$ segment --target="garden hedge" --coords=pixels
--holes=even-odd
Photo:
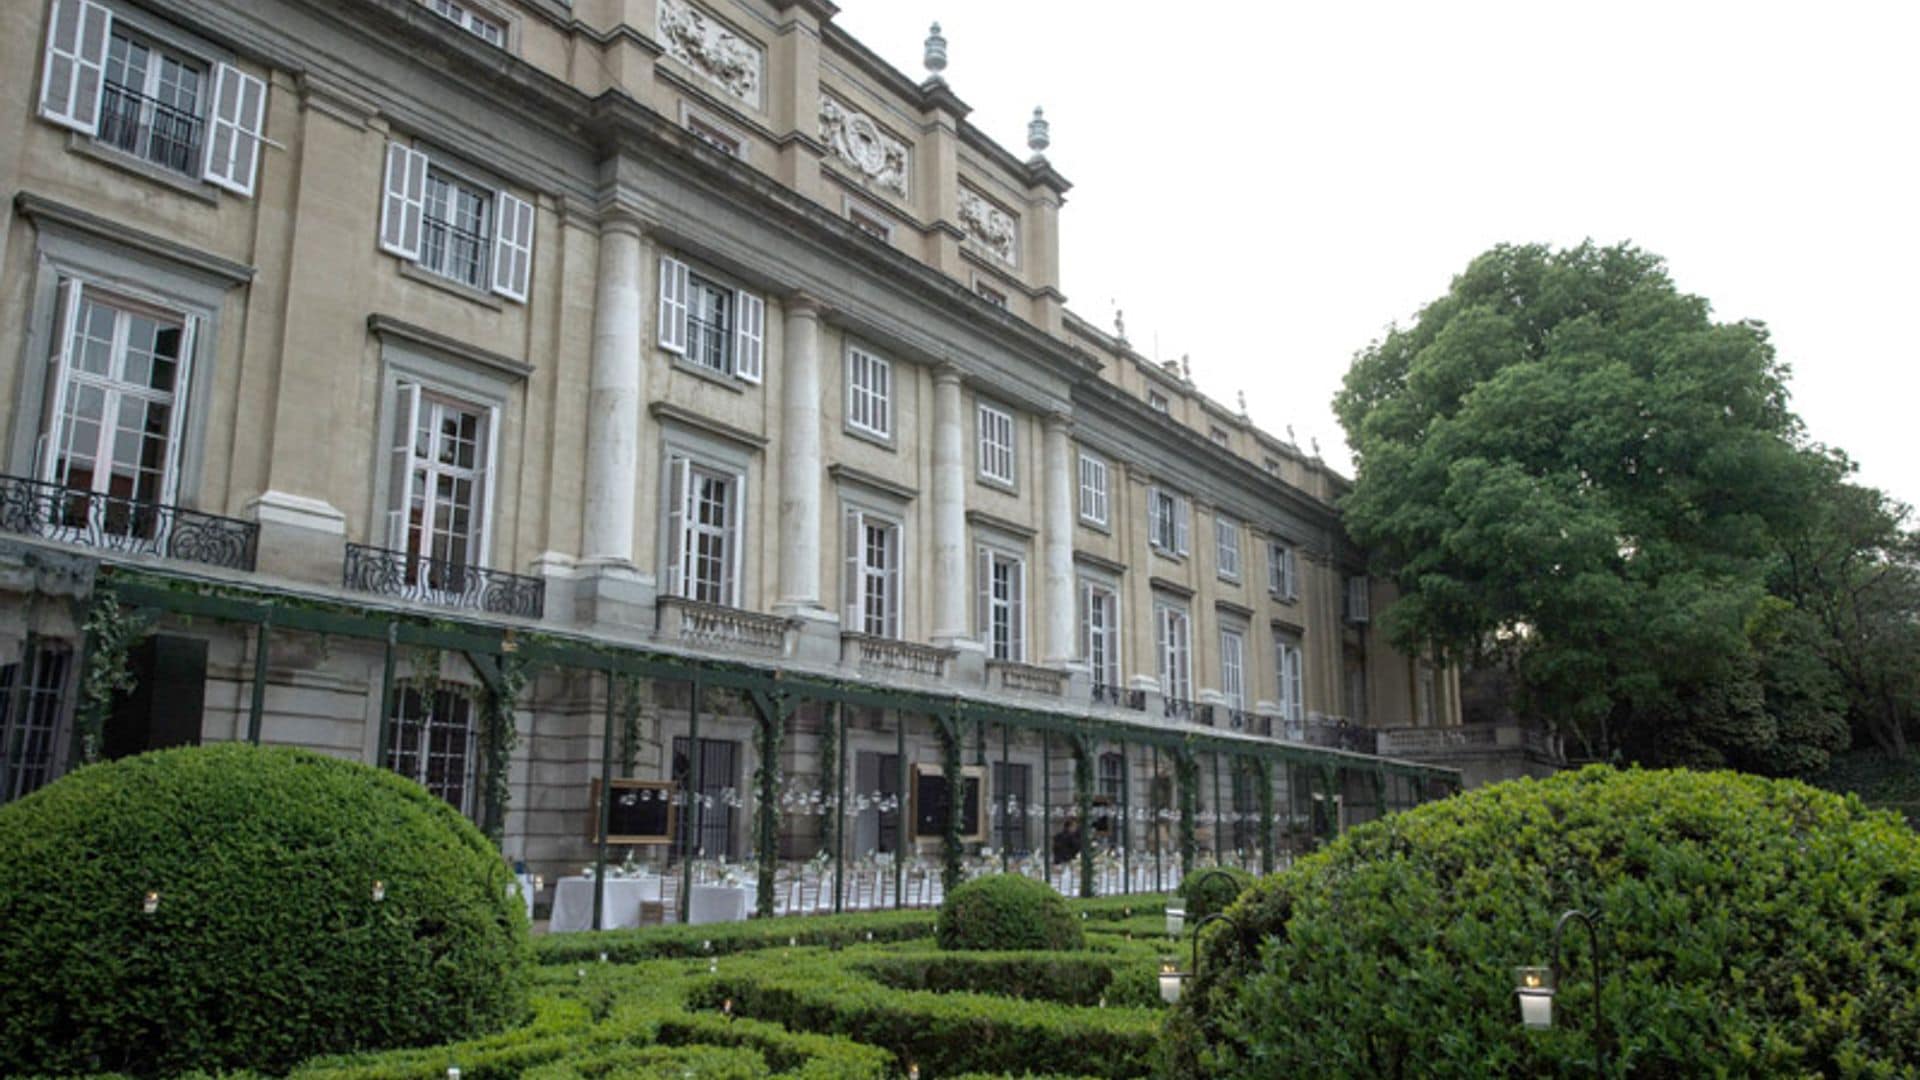
[[[1084,943],[1079,919],[1068,907],[1063,897],[1045,882],[1016,874],[993,874],[965,882],[948,894],[940,909],[934,936],[943,949],[1000,950],[1039,949],[1065,950],[1078,948]]]
[[[0,1073],[117,1071],[140,1075],[244,1067],[280,1072],[314,1054],[435,1043],[499,1029],[524,1017],[529,953],[524,906],[508,892],[512,875],[484,836],[447,804],[389,772],[300,750],[227,744],[164,751],[84,768],[0,810]],[[144,911],[148,892],[158,894],[153,912]]]
[[[1217,867],[1197,870],[1182,881],[1179,890],[1190,925],[1207,915],[1223,911],[1253,884],[1254,876],[1236,867]]]
[[[1261,881],[1202,936],[1202,966],[1169,1022],[1164,1071],[1175,1077],[1568,1075],[1595,1066],[1596,1034],[1615,1076],[1894,1076],[1920,1072],[1920,838],[1896,817],[1806,785],[1733,774],[1591,768],[1545,780],[1500,784],[1359,827],[1290,871]],[[1604,961],[1601,1032],[1593,1026],[1594,965],[1584,932],[1568,935],[1553,1031],[1528,1033],[1518,1022],[1514,967],[1548,963],[1554,920],[1568,908],[1594,912]]]

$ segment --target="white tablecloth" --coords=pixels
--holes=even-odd
[[[656,874],[624,878],[610,878],[606,881],[603,928],[608,929],[637,927],[640,923],[642,901],[658,902],[661,897],[661,880]],[[595,881],[588,876],[560,878],[555,884],[555,894],[549,925],[549,932],[572,932],[592,929]]]
[[[747,920],[751,893],[750,888],[722,885],[694,885],[690,893],[688,924],[699,924]]]
[[[535,898],[534,880],[531,874],[516,874],[516,886],[525,902],[527,915],[530,923],[533,919]]]

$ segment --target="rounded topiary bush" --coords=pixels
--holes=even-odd
[[[943,949],[992,950],[1067,950],[1080,948],[1083,942],[1082,928],[1058,892],[1043,882],[1020,875],[999,874],[980,877],[956,887],[943,903],[936,920],[936,939]]]
[[[1246,871],[1232,867],[1218,867],[1199,870],[1183,879],[1179,888],[1187,918],[1195,921],[1207,915],[1224,910],[1253,884],[1254,877]]]
[[[1549,963],[1554,920],[1570,907],[1596,912],[1603,959],[1601,1044],[1616,1076],[1908,1075],[1920,1067],[1920,837],[1895,817],[1805,785],[1735,774],[1590,768],[1544,780],[1500,784],[1362,826],[1289,871],[1263,880],[1228,910],[1238,927],[1218,923],[1203,935],[1201,969],[1168,1023],[1168,1073],[1181,1077],[1567,1075],[1594,1063],[1594,969],[1585,933],[1569,926],[1553,1031],[1526,1032],[1519,1023],[1514,967]]]
[[[229,744],[158,752],[84,768],[0,812],[0,1074],[111,1071],[145,1074],[244,1067],[275,1072],[313,1054],[440,1042],[500,1028],[523,1015],[529,955],[524,904],[506,891],[512,876],[485,837],[448,805],[409,781],[370,767],[293,749]],[[144,912],[148,892],[158,893],[153,913]]]

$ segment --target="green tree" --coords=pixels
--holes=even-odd
[[[1659,259],[1632,247],[1501,246],[1480,256],[1409,327],[1397,328],[1358,355],[1334,404],[1357,456],[1358,475],[1344,506],[1348,527],[1402,592],[1384,624],[1401,648],[1432,648],[1454,660],[1510,666],[1532,712],[1564,726],[1596,757],[1798,771],[1835,749],[1827,688],[1779,678],[1763,661],[1795,627],[1769,607],[1766,577],[1782,534],[1803,522],[1824,460],[1800,447],[1800,423],[1788,406],[1785,375],[1761,323],[1714,321],[1707,301],[1677,291]]]
[[[1911,511],[1878,491],[1844,481],[1849,465],[1837,456],[1830,461],[1833,481],[1820,489],[1803,526],[1784,536],[1772,584],[1813,628],[1810,649],[1843,686],[1849,718],[1862,743],[1869,743],[1891,758],[1907,758],[1920,723],[1920,531],[1906,528]]]

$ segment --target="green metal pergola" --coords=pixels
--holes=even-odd
[[[1035,709],[953,694],[887,687],[766,666],[596,640],[562,631],[498,625],[453,615],[358,609],[339,599],[109,566],[100,577],[122,606],[143,614],[203,618],[253,627],[255,645],[246,738],[257,745],[261,739],[271,630],[296,631],[382,643],[384,651],[377,764],[386,768],[397,653],[402,646],[465,654],[497,709],[514,710],[506,666],[570,668],[604,673],[607,679],[597,869],[604,881],[611,806],[617,679],[628,677],[687,682],[691,688],[687,738],[697,749],[704,691],[710,688],[741,692],[753,706],[761,768],[757,770],[754,839],[760,876],[756,909],[761,916],[773,913],[778,835],[779,749],[786,723],[803,701],[819,702],[834,740],[830,841],[835,872],[834,911],[845,906],[845,799],[849,706],[895,710],[901,849],[908,841],[906,714],[929,716],[949,761],[957,763],[970,724],[983,764],[987,730],[998,724],[1004,763],[1014,729],[1042,734],[1042,847],[1051,835],[1052,737],[1064,737],[1075,760],[1075,800],[1081,823],[1090,823],[1093,767],[1103,745],[1115,748],[1129,764],[1122,770],[1121,849],[1131,888],[1131,751],[1145,747],[1157,777],[1163,752],[1175,766],[1182,835],[1191,835],[1200,754],[1213,755],[1214,813],[1220,814],[1219,761],[1222,756],[1244,762],[1266,785],[1260,808],[1262,870],[1274,870],[1273,767],[1288,768],[1290,801],[1295,776],[1306,780],[1308,818],[1316,775],[1330,812],[1343,774],[1371,776],[1377,813],[1389,812],[1389,787],[1409,786],[1415,802],[1460,789],[1458,771],[1308,746],[1211,733],[1162,730],[1094,715]],[[700,790],[702,754],[689,753],[688,808],[679,825],[687,829],[698,811],[690,795]],[[949,828],[942,852],[949,885],[959,877],[961,854]],[[1092,896],[1094,844],[1080,845],[1080,892]],[[493,831],[504,823],[504,802],[490,795],[483,809],[483,827]],[[1157,818],[1149,827],[1157,888],[1165,855]],[[681,919],[690,900],[693,859],[682,859]],[[894,895],[899,901],[904,859],[894,860]],[[963,797],[947,799],[956,825],[965,808]],[[602,925],[603,890],[596,890],[594,926]]]

